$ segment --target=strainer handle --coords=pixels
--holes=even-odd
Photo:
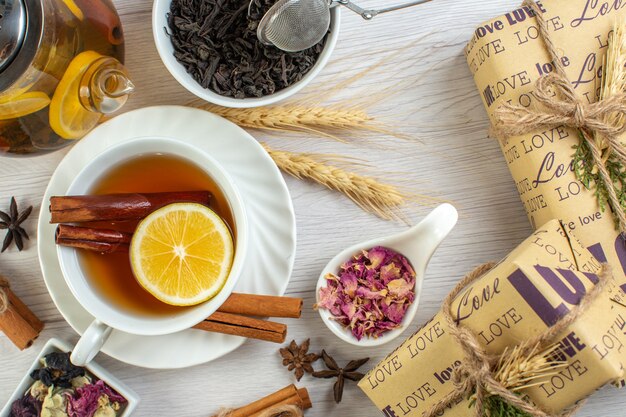
[[[370,20],[377,15],[388,12],[406,8],[414,6],[432,1],[433,0],[419,0],[410,2],[403,4],[398,5],[376,10],[370,9],[364,9],[353,3],[349,0],[331,0],[331,6],[336,5],[341,5],[346,7],[356,13],[360,15],[364,20]]]

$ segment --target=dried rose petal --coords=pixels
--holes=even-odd
[[[414,291],[416,275],[408,260],[402,255],[385,247],[375,247],[369,250],[360,252],[340,266],[339,275],[327,274],[327,286],[320,289],[317,307],[329,310],[334,319],[351,330],[354,336],[359,340],[366,336],[376,338],[393,329],[399,327],[409,307],[415,299]]]
[[[106,396],[107,402],[112,403],[118,402],[122,404],[126,402],[125,398],[120,395],[101,380],[96,381],[98,382],[77,389],[74,395],[68,395],[68,405],[67,409],[69,417],[92,417],[101,405],[101,397]]]
[[[27,395],[19,399],[14,402],[11,407],[10,417],[37,417],[41,414],[42,403],[35,398],[29,395]]]
[[[390,295],[397,299],[402,299],[407,298],[414,288],[414,284],[404,279],[400,278],[389,282],[387,286]]]

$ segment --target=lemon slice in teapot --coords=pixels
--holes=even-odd
[[[83,76],[92,64],[104,56],[94,51],[86,51],[79,54],[72,60],[64,74],[56,89],[50,104],[50,127],[61,137],[67,139],[80,139],[97,125],[102,116],[101,113],[88,110],[81,101],[80,96],[80,90],[83,85]]]
[[[50,98],[44,92],[27,92],[12,98],[8,101],[0,102],[0,120],[7,120],[22,117],[36,112],[44,108],[50,104]]]
[[[68,8],[74,16],[76,16],[79,20],[83,21],[84,17],[83,13],[79,6],[76,4],[74,0],[63,0],[63,2]]]

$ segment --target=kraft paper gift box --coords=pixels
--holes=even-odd
[[[540,228],[491,270],[461,292],[452,304],[452,314],[459,324],[470,329],[490,354],[501,354],[507,346],[513,346],[545,330],[568,312],[598,281],[597,273],[601,265],[581,243],[557,221],[553,220]],[[520,394],[548,410],[559,411],[586,397],[605,384],[618,381],[622,378],[626,338],[626,308],[611,300],[621,291],[613,281],[576,321],[557,337],[559,360],[568,361],[566,366],[536,386],[523,390]],[[358,385],[387,417],[419,416],[444,396],[456,389],[452,381],[454,369],[464,361],[462,349],[450,335],[448,326],[440,312],[366,375]],[[470,401],[465,399],[446,410],[445,416],[469,416]]]
[[[536,228],[552,219],[560,219],[569,231],[573,231],[599,261],[611,263],[616,281],[626,290],[626,243],[617,230],[610,210],[602,211],[593,190],[587,190],[577,179],[572,167],[573,149],[579,142],[578,132],[574,129],[559,127],[552,129],[534,132],[500,142],[503,153],[532,226]],[[511,12],[485,22],[477,28],[465,50],[468,64],[491,122],[495,122],[494,112],[504,102],[531,108],[536,105],[534,90],[538,78],[553,71],[554,67],[539,32],[533,12],[528,7],[521,7]],[[579,97],[590,103],[597,101],[602,80],[602,68],[610,34],[616,22],[626,20],[626,2],[609,0],[544,0],[536,2],[543,12],[552,41],[561,54],[561,62]]]

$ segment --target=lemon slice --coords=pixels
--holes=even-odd
[[[50,104],[50,98],[44,92],[27,92],[16,97],[9,101],[0,103],[0,120],[7,120],[17,118],[31,114],[43,109]]]
[[[182,306],[198,304],[215,296],[223,287],[230,273],[234,255],[233,241],[228,227],[218,215],[205,206],[194,203],[175,203],[162,208],[147,216],[138,226],[131,243],[130,253],[132,269],[137,280],[142,287],[158,299],[168,304]]]
[[[75,17],[82,21],[84,19],[84,15],[81,9],[76,4],[73,0],[63,0],[63,2],[68,8]]]
[[[100,113],[87,110],[80,101],[79,91],[82,77],[91,64],[104,56],[94,51],[85,51],[76,56],[69,65],[57,87],[50,103],[50,127],[61,137],[67,139],[80,139],[97,125],[102,115]]]
[[[15,100],[17,98],[27,92],[33,87],[33,82],[28,85],[19,87],[12,87],[11,89],[3,91],[0,95],[0,103],[4,103]],[[37,94],[46,94],[41,92],[37,92]]]

